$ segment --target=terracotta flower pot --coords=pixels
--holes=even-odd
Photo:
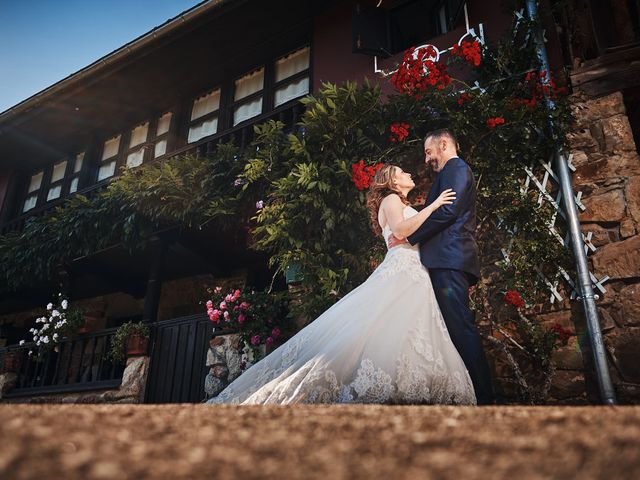
[[[138,335],[132,335],[127,338],[126,345],[127,356],[135,356],[146,355],[148,351],[149,338]]]

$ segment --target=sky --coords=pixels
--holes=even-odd
[[[88,65],[162,23],[201,2],[201,0],[0,0],[0,112],[4,111]]]

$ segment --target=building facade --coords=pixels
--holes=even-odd
[[[326,83],[368,79],[390,92],[390,85],[380,71],[393,69],[408,46],[430,43],[444,49],[460,40],[470,25],[491,40],[499,37],[510,24],[519,2],[434,0],[359,1],[345,0],[260,2],[256,0],[209,0],[198,5],[10,109],[0,114],[0,233],[19,232],[30,219],[46,213],[78,193],[89,197],[103,190],[121,171],[182,154],[206,155],[219,143],[232,139],[242,147],[252,139],[254,125],[274,118],[293,128],[304,109],[299,99]],[[113,245],[60,267],[58,276],[15,291],[0,291],[0,323],[6,348],[25,337],[40,309],[61,287],[96,320],[93,332],[80,337],[60,363],[37,373],[23,361],[12,389],[5,394],[8,399],[51,398],[70,392],[104,390],[111,393],[95,401],[201,401],[209,346],[208,320],[200,314],[207,287],[243,279],[259,287],[271,279],[265,257],[247,249],[244,230],[225,240],[206,230],[181,232],[156,232],[142,251],[132,256],[123,246]],[[594,74],[594,64],[624,69],[638,57],[637,11],[599,17],[595,2],[574,2],[570,7],[542,1],[550,57],[556,70],[568,72],[575,91],[588,96],[587,103],[614,93],[619,101],[611,112],[630,120],[624,153],[631,166],[624,180],[622,214],[606,212],[582,219],[596,230],[597,247],[634,249],[639,235],[634,200],[637,160],[633,138],[640,131],[636,75],[625,74],[624,81]],[[634,399],[640,379],[620,351],[631,357],[639,341],[634,329],[640,322],[636,303],[626,300],[640,274],[637,265],[618,277],[602,308],[632,313],[618,320],[613,313],[602,314],[615,324],[608,329],[613,361],[620,374],[617,383]],[[131,367],[145,378],[146,386],[118,394],[125,366],[101,365],[109,337],[119,324],[140,319],[155,325],[150,359]],[[558,401],[587,402],[589,364],[578,345],[573,351],[561,352],[559,382],[553,397]],[[617,154],[603,139],[604,150],[585,146],[588,139],[571,146],[586,155],[576,166],[588,170],[604,156]],[[577,317],[568,304],[547,314],[573,325]],[[606,192],[596,184],[587,200],[595,206]],[[574,11],[580,12],[581,30],[567,20]],[[611,276],[609,264],[601,273]]]

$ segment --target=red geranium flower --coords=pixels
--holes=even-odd
[[[352,173],[352,179],[358,190],[364,190],[368,188],[372,180],[376,173],[384,164],[379,163],[374,166],[365,166],[364,161],[361,159],[358,163],[354,163],[351,167]]]
[[[410,126],[406,123],[393,123],[390,127],[392,134],[389,138],[390,142],[398,143],[402,142],[408,135]]]
[[[460,94],[460,95],[457,100],[458,105],[461,106],[465,103],[471,101],[473,98],[473,96],[465,92],[465,93]]]
[[[525,303],[518,292],[514,290],[507,290],[507,291],[504,297],[504,301],[508,304],[510,304],[518,308],[525,308]]]
[[[563,345],[567,345],[569,339],[571,335],[570,331],[562,327],[560,324],[557,323],[552,326],[551,330],[557,335],[559,340]]]
[[[492,129],[499,125],[504,124],[505,124],[505,121],[503,117],[497,117],[493,118],[489,118],[486,122],[488,127]]]
[[[480,45],[478,41],[468,42],[470,41],[464,41],[459,45],[454,45],[452,49],[452,54],[457,57],[464,58],[466,62],[470,64],[470,65],[479,66],[481,61],[481,52]]]
[[[428,48],[422,49],[414,56],[416,49],[413,47],[405,51],[404,57],[397,70],[391,77],[391,81],[398,91],[411,96],[416,95],[430,87],[434,87],[441,90],[451,83],[451,78],[446,72],[446,66],[442,63],[431,60],[437,56],[435,50],[431,45]]]

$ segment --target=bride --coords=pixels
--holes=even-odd
[[[421,263],[417,247],[405,243],[389,249],[384,260],[365,282],[353,290],[280,347],[252,366],[208,403],[274,404],[312,403],[476,404],[476,400],[471,380],[463,362],[451,340],[439,309],[427,270]],[[455,201],[455,192],[446,190],[431,204],[419,212],[410,207],[406,196],[415,186],[410,174],[393,165],[386,165],[377,172],[370,188],[367,201],[374,230],[386,240],[392,233],[399,237],[410,236],[437,208]]]

